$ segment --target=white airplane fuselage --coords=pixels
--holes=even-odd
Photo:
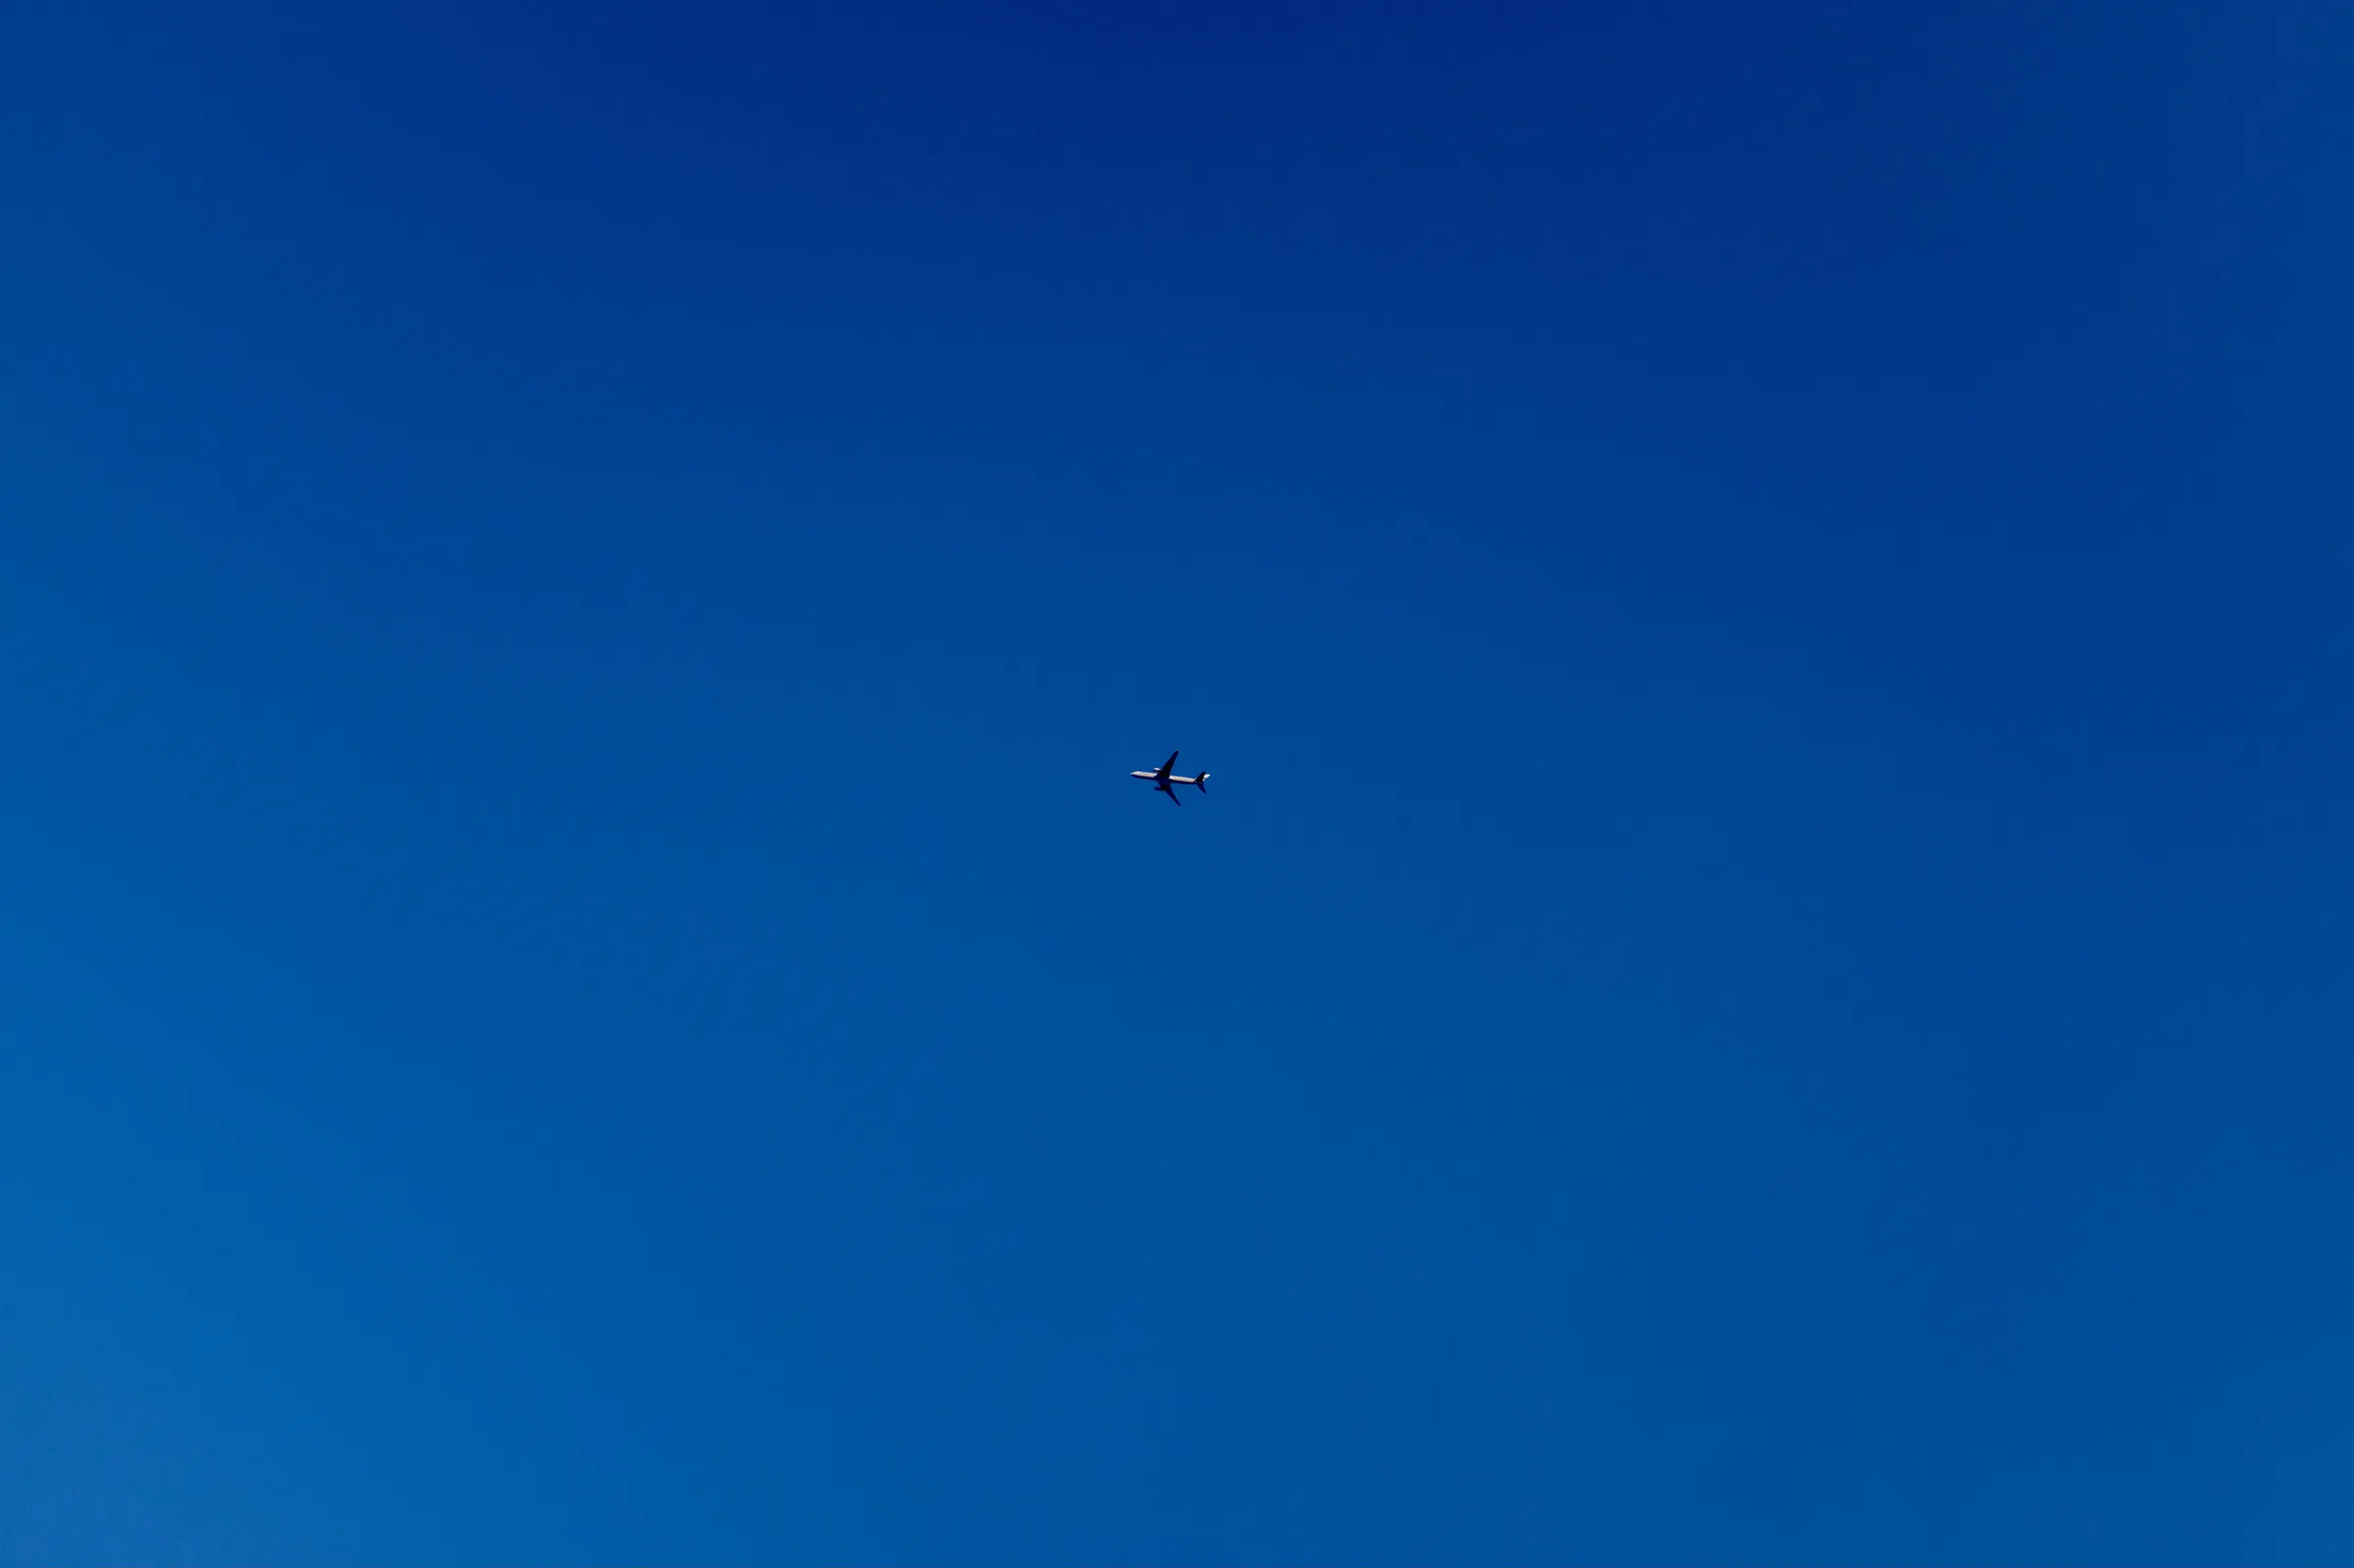
[[[1132,772],[1131,777],[1152,782],[1156,791],[1167,794],[1174,804],[1178,802],[1173,784],[1190,784],[1205,792],[1209,774],[1206,770],[1194,777],[1176,776],[1173,772],[1177,754],[1173,752],[1168,760],[1155,770],[1141,770]]]

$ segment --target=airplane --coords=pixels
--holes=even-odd
[[[1191,784],[1206,793],[1207,770],[1193,778],[1172,775],[1172,770],[1178,754],[1174,752],[1156,771],[1133,771],[1130,777],[1154,781],[1156,790],[1167,793],[1173,804],[1181,804],[1173,788],[1172,784]]]

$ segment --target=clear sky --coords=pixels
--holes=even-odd
[[[62,1564],[2342,1564],[2354,1556],[2354,832],[2348,824],[2354,580],[2354,16],[2335,4],[1482,4],[392,6],[30,2],[0,16],[0,1561]],[[1177,748],[1216,778],[1177,811],[1127,775]]]

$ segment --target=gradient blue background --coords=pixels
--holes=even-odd
[[[2354,1557],[2353,832],[2349,832],[2354,18],[2334,4],[932,7],[29,4],[0,15],[0,1560],[30,1563],[2339,1563]],[[1123,775],[1177,748],[1217,779],[1179,812]]]

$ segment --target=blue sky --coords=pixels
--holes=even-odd
[[[2354,246],[2354,25],[2325,5],[971,8],[30,5],[1,21],[0,652],[8,670],[0,1010],[0,1559],[72,1563],[2296,1563],[2354,1552],[2354,1270],[2347,1261],[2354,839],[2346,825]],[[1124,776],[1176,748],[1216,782],[1178,812]]]

